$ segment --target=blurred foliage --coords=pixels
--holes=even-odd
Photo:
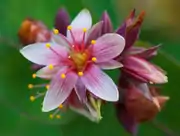
[[[27,84],[32,83],[37,83],[42,81],[31,79],[32,71],[30,71],[30,63],[24,58],[20,54],[13,46],[18,46],[17,33],[19,27],[22,21],[27,17],[31,17],[43,21],[49,28],[53,28],[54,18],[55,14],[59,8],[63,6],[67,8],[72,18],[84,7],[88,8],[92,13],[93,18],[95,23],[101,16],[101,13],[106,9],[111,16],[115,29],[123,19],[120,15],[121,15],[115,8],[114,4],[117,0],[95,0],[78,0],[74,1],[70,0],[53,0],[49,1],[39,0],[0,0],[0,15],[1,19],[0,24],[0,39],[7,38],[6,43],[1,41],[0,42],[0,56],[1,60],[0,69],[0,103],[1,107],[0,118],[0,135],[5,136],[36,136],[40,135],[49,136],[49,135],[56,136],[85,136],[83,135],[92,136],[100,135],[107,136],[111,135],[116,136],[122,135],[124,136],[128,135],[123,129],[116,118],[114,109],[111,103],[102,108],[103,120],[99,124],[93,123],[83,117],[70,112],[62,114],[62,119],[53,121],[49,119],[47,113],[41,113],[40,105],[42,100],[41,99],[32,103],[28,100],[32,92],[27,89]],[[180,65],[178,61],[180,57],[179,53],[180,49],[179,41],[171,38],[172,37],[166,38],[157,33],[162,29],[155,30],[153,29],[143,29],[141,35],[141,39],[151,42],[155,44],[162,43],[164,44],[160,53],[155,61],[158,64],[168,72],[169,83],[164,86],[162,93],[169,95],[171,99],[163,110],[158,116],[158,120],[165,124],[170,128],[178,133],[180,130],[179,106],[180,102],[178,100],[180,95],[178,82],[180,81]],[[140,125],[140,130],[139,135],[153,136],[165,136],[164,132],[151,123]],[[117,74],[113,73],[113,78]],[[123,3],[121,3],[122,7]]]
[[[147,29],[159,30],[157,32],[162,36],[166,36],[168,39],[168,37],[178,39],[178,35],[180,31],[180,25],[179,27],[180,19],[179,15],[180,9],[179,10],[180,2],[179,0],[165,0],[167,1],[161,0],[130,0],[126,1],[120,0],[117,0],[113,1],[117,11],[123,16],[126,16],[132,8],[136,8],[138,12],[139,11],[144,10],[146,13],[146,19],[144,23],[144,27]]]

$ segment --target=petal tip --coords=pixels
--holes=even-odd
[[[80,11],[82,12],[86,12],[86,13],[90,14],[90,11],[86,8],[85,8]]]
[[[41,110],[43,111],[41,112],[49,112],[50,110],[48,108],[44,107],[44,104]]]
[[[24,48],[22,48],[18,51],[23,55],[24,53]]]
[[[58,106],[55,107],[55,106],[47,104],[46,105],[44,101],[43,103],[42,110],[42,112],[48,112],[53,110],[57,108]]]
[[[104,98],[104,100],[111,102],[117,102],[119,99],[119,92],[120,91],[116,90],[116,94],[112,95],[109,97]]]

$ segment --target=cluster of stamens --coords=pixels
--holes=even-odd
[[[83,39],[81,45],[82,46],[77,45],[77,43],[74,37],[72,29],[72,26],[68,26],[67,29],[69,31],[72,38],[74,44],[71,45],[73,51],[80,53],[78,52],[84,52],[85,48],[85,35],[87,31],[87,29],[85,28],[83,28]],[[56,54],[57,55],[61,57],[59,53],[54,50],[53,47],[51,47],[50,43],[46,43],[46,47]],[[82,76],[84,75],[83,70],[81,70],[79,71],[78,69],[77,74],[78,76]],[[92,57],[90,62],[89,60],[88,62],[93,63],[91,62],[95,63],[97,61],[96,57]],[[66,73],[63,73],[59,76],[63,79],[66,78]],[[59,33],[60,32],[56,29],[54,29],[53,32],[55,35],[58,35]],[[71,61],[68,62],[72,62],[73,60],[73,58],[70,54],[67,59]],[[50,71],[51,70],[55,67],[51,64],[49,66]],[[97,41],[93,40],[91,41],[91,45],[94,45],[96,42]],[[69,65],[73,65],[71,64],[73,63],[69,64]]]
[[[72,26],[68,26],[67,29],[69,31],[72,38],[74,44],[71,45],[71,48],[74,53],[77,53],[82,54],[78,56],[81,58],[79,61],[78,57],[73,58],[74,56],[69,55],[68,58],[63,58],[65,59],[71,64],[69,64],[72,68],[72,64],[75,63],[73,60],[78,59],[77,62],[81,62],[77,64],[84,65],[84,63],[82,62],[86,61],[91,63],[95,63],[97,60],[97,58],[95,57],[91,57],[91,60],[86,60],[87,55],[85,51],[85,38],[87,30],[86,28],[83,28],[83,39],[80,47],[79,45],[78,45],[74,37],[72,29]],[[60,109],[64,108],[63,107],[62,103],[53,113],[49,115],[50,120],[51,119],[55,118],[59,119],[62,117],[59,115]],[[29,84],[28,87],[29,89],[40,88],[46,88],[48,91],[50,86],[47,84],[43,84],[37,85]],[[35,95],[30,96],[30,101],[34,102],[37,99],[45,95],[46,91],[42,92],[36,92],[38,93],[34,96]],[[51,50],[53,53],[57,55],[57,56],[62,58],[61,54],[58,53],[53,47],[50,43],[46,43],[45,45],[47,49]],[[78,76],[82,76],[84,75],[83,70],[78,70],[77,73]],[[49,64],[48,66],[49,70],[53,70],[55,66],[53,64]],[[67,72],[65,73],[61,73],[60,78],[64,79],[66,76]],[[58,29],[54,29],[53,32],[56,35],[60,34],[59,33]],[[93,45],[97,42],[94,40],[93,40],[91,41],[91,45]],[[36,74],[33,74],[32,77],[33,78],[35,79],[36,78]],[[77,56],[77,54],[74,55]]]
[[[61,113],[61,109],[63,109],[63,105],[62,104],[60,105],[59,106],[54,112],[49,115],[49,118],[52,119],[57,118],[55,119],[60,119],[61,118],[60,111]],[[50,86],[49,84],[35,84],[37,85],[32,84],[28,84],[28,89],[32,90],[30,89],[45,88],[47,90],[49,90]],[[31,95],[29,98],[31,102],[33,102],[37,99],[43,97],[45,95],[46,91],[41,91],[43,92],[36,92],[36,95]],[[32,78],[36,78],[36,74],[34,74],[33,73]],[[51,70],[51,67],[50,68]]]
[[[59,115],[61,108],[62,110],[63,106],[62,103],[53,113],[49,115],[49,118],[52,119],[57,118],[55,119],[60,119],[61,117],[60,113]]]

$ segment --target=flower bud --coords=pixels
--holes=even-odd
[[[25,19],[22,23],[18,33],[19,39],[23,45],[32,44],[32,43],[41,42],[45,42],[50,40],[51,34],[50,36],[50,32],[47,28],[42,22],[31,19]]]

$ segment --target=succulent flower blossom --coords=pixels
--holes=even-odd
[[[117,101],[119,98],[119,93],[117,88],[115,84],[111,78],[100,69],[110,69],[119,68],[123,65],[119,62],[114,60],[123,50],[125,45],[125,41],[123,37],[117,34],[113,33],[104,34],[100,37],[94,37],[97,31],[94,31],[100,27],[101,27],[102,22],[96,23],[91,29],[92,21],[91,16],[88,10],[84,9],[78,14],[72,22],[67,28],[67,36],[61,35],[57,29],[54,30],[54,34],[52,36],[52,41],[45,43],[35,43],[27,46],[20,50],[23,56],[34,63],[45,66],[36,73],[37,76],[43,78],[48,79],[52,79],[50,86],[46,94],[43,102],[43,106],[42,110],[45,112],[55,109],[67,99],[72,91],[74,89],[78,97],[81,101],[85,101],[86,97],[87,90],[94,95],[99,98],[108,101]]]
[[[24,46],[28,44],[31,44],[37,42],[46,42],[50,40],[51,34],[47,27],[40,21],[35,20],[30,18],[26,19],[22,22],[22,23],[20,28],[18,32],[19,39],[23,45]]]
[[[122,35],[125,39],[126,43],[125,48],[121,54],[118,58],[119,61],[122,62],[123,65],[122,72],[126,73],[126,75],[137,80],[148,83],[155,84],[159,84],[166,83],[168,80],[166,74],[162,69],[155,65],[150,62],[148,60],[157,54],[157,51],[160,46],[156,46],[148,48],[140,47],[135,47],[137,39],[138,41],[140,30],[140,28],[144,18],[145,13],[143,11],[136,19],[135,14],[135,10],[133,10],[127,19],[123,24],[117,31],[118,34]]]
[[[146,83],[138,82],[140,81],[131,80],[127,78],[122,77],[120,81],[120,94],[122,95],[123,99],[116,104],[117,116],[119,120],[122,124],[125,129],[129,132],[135,134],[137,133],[137,128],[138,124],[147,121],[149,121],[155,118],[158,112],[159,113],[166,102],[169,98],[168,96],[164,96],[160,95],[159,90],[158,88],[154,86],[150,86]]]

